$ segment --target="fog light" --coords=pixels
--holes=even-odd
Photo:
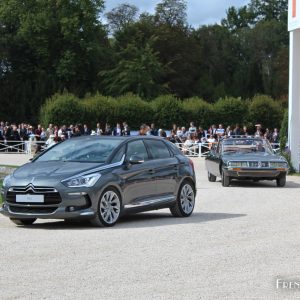
[[[75,207],[71,206],[70,208],[69,206],[69,211],[71,212],[75,211]]]

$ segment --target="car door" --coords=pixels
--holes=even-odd
[[[179,169],[178,168],[178,161],[176,157],[171,153],[168,147],[164,141],[157,140],[153,139],[145,140],[146,145],[149,153],[155,175],[157,193],[160,199],[165,196],[173,198],[175,193],[178,174]]]
[[[221,145],[219,142],[218,145],[213,145],[212,148],[209,153],[206,160],[206,165],[208,172],[214,175],[215,176],[220,176],[219,168],[220,160],[220,149]]]
[[[123,168],[118,171],[118,176],[122,177],[123,185],[122,183],[123,193],[123,204],[127,205],[131,204],[132,205],[138,204],[143,201],[156,197],[156,185],[155,176],[151,160],[149,160],[149,156],[143,140],[137,140],[128,142],[125,157],[125,164]],[[137,164],[130,164],[129,160],[132,155],[136,155],[142,158],[144,162]]]

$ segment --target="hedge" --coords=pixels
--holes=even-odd
[[[103,127],[107,121],[113,126],[117,122],[127,121],[131,128],[138,128],[143,123],[149,124],[154,122],[158,128],[170,129],[174,123],[180,126],[188,126],[190,121],[194,121],[196,125],[206,128],[213,124],[217,125],[221,123],[225,126],[237,124],[254,126],[257,122],[268,128],[280,127],[282,120],[284,110],[280,103],[265,95],[258,95],[249,100],[243,100],[239,98],[228,97],[220,99],[215,103],[211,104],[198,97],[181,100],[171,95],[164,95],[148,102],[133,94],[128,94],[116,98],[108,97],[98,94],[92,96],[88,95],[84,99],[80,99],[73,95],[68,93],[54,95],[44,103],[41,109],[40,118],[42,124],[46,126],[50,123],[61,125],[62,124],[66,125],[80,123],[86,123],[93,128],[99,121]]]

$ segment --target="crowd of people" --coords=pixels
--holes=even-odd
[[[139,131],[132,132],[127,122],[118,123],[112,128],[108,122],[103,127],[99,122],[92,130],[87,124],[65,125],[59,126],[51,124],[45,129],[40,124],[35,127],[29,124],[24,123],[20,124],[10,124],[7,122],[0,122],[0,139],[1,149],[6,145],[24,141],[38,141],[40,145],[44,145],[47,147],[70,138],[86,135],[127,136],[134,134],[158,136],[169,140],[173,143],[183,144],[185,149],[187,149],[198,143],[212,143],[217,142],[220,138],[232,136],[251,136],[262,137],[269,140],[273,144],[279,143],[279,132],[277,128],[272,129],[263,129],[260,124],[255,125],[255,130],[250,130],[245,126],[241,127],[237,124],[235,127],[229,126],[224,128],[222,124],[209,126],[206,130],[201,127],[196,127],[194,122],[190,122],[190,126],[188,128],[174,124],[170,131],[156,128],[154,122],[150,125],[144,124],[141,125]],[[13,148],[13,151],[18,149]]]

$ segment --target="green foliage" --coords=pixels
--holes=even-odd
[[[211,124],[214,117],[214,113],[212,105],[208,103],[202,99],[200,98],[194,97],[186,100],[182,102],[183,112],[183,118],[186,122],[190,121],[194,121],[198,126],[202,126],[204,128],[208,128]]]
[[[195,97],[201,98],[210,103],[227,96],[248,99],[257,94],[266,94],[275,99],[287,98],[288,90],[288,52],[289,42],[286,19],[288,0],[249,0],[248,4],[239,8],[230,7],[220,25],[205,25],[193,29],[187,22],[187,0],[163,0],[159,1],[153,14],[145,13],[138,16],[137,7],[129,4],[121,4],[107,14],[109,25],[103,26],[101,18],[105,0],[54,0],[50,1],[16,0],[1,0],[0,5],[0,97],[1,105],[0,118],[10,121],[21,122],[37,122],[41,105],[54,93],[66,90],[80,98],[89,93],[94,95],[99,91],[107,96],[106,100],[101,96],[94,96],[99,100],[85,98],[86,101],[100,106],[108,101],[109,112],[99,110],[99,117],[115,122],[118,118],[116,114],[111,114],[116,108],[108,99],[130,93],[136,94],[143,99],[149,100],[165,94],[171,94],[180,99]],[[94,120],[96,119],[88,105],[84,110],[84,114]],[[241,121],[241,114],[236,119],[232,116],[224,123]],[[109,35],[109,26],[113,31],[113,35]],[[201,123],[207,121],[199,119]]]
[[[156,39],[153,35],[143,46],[137,43],[129,43],[119,54],[118,61],[114,69],[100,72],[100,74],[103,78],[107,93],[116,96],[121,95],[127,92],[132,92],[144,98],[148,99],[156,96],[164,92],[164,88],[158,84],[159,78],[164,75],[164,67],[159,61],[158,56],[158,52],[155,52],[152,46]]]
[[[266,128],[275,128],[275,127],[279,128],[283,117],[283,112],[282,108],[278,102],[274,101],[271,97],[264,95],[256,95],[252,100],[249,107],[249,120],[255,123],[260,123]]]
[[[239,98],[228,97],[226,98],[220,99],[213,105],[213,109],[215,113],[214,122],[214,123],[218,123],[226,125],[224,126],[239,124],[243,124],[247,118],[247,107],[246,103]]]
[[[73,124],[80,123],[84,122],[85,118],[84,108],[81,103],[77,97],[71,94],[67,93],[61,94],[56,94],[46,101],[46,103],[42,106],[40,114],[40,118],[42,125],[46,126],[51,123],[56,124],[63,124],[68,125]]]
[[[286,144],[288,140],[288,110],[285,110],[284,116],[281,124],[280,135],[280,147],[282,153],[285,150]]]
[[[153,116],[152,118],[156,125],[161,128],[172,128],[172,123],[180,124],[184,121],[182,117],[183,115],[183,109],[181,103],[182,102],[175,97],[171,95],[164,95],[166,96],[161,96],[152,101],[151,103],[153,110]]]
[[[117,104],[116,100],[114,98],[101,95],[98,93],[94,96],[86,97],[82,102],[82,106],[84,110],[85,117],[85,121],[91,126],[95,126],[95,124],[99,123],[103,126],[107,122],[112,124],[116,122],[117,119],[115,115]]]
[[[115,114],[116,117],[119,122],[123,122],[125,121],[132,126],[138,128],[141,124],[146,123],[148,124],[152,122],[153,112],[152,108],[149,102],[144,101],[139,97],[132,94],[125,94],[127,95],[121,96],[116,99],[117,103]]]

